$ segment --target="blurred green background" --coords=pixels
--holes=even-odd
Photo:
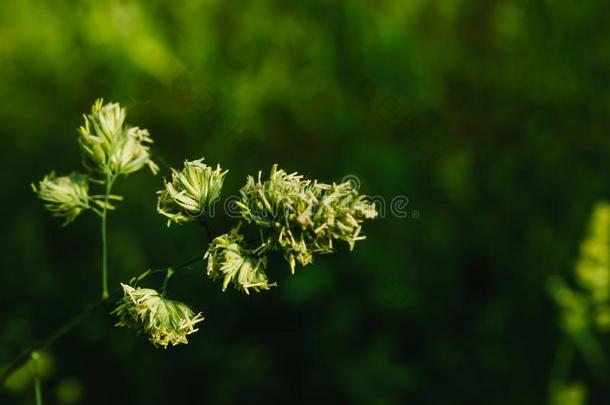
[[[52,169],[65,174],[80,167],[76,130],[96,97],[123,103],[128,109],[128,122],[149,129],[155,141],[153,156],[172,166],[200,157],[229,170],[224,195],[235,194],[248,175],[275,164],[326,181],[339,181],[346,175],[358,176],[362,192],[385,199],[386,216],[363,227],[367,238],[350,254],[346,246],[290,276],[287,265],[279,259],[271,263],[270,274],[280,285],[269,292],[248,297],[235,291],[223,292],[204,276],[203,264],[173,278],[169,294],[204,312],[206,320],[187,346],[158,350],[129,330],[114,328],[109,306],[97,312],[47,352],[43,390],[46,403],[70,404],[149,403],[195,403],[540,404],[547,400],[550,369],[560,338],[556,308],[545,289],[550,274],[570,275],[593,203],[610,195],[610,142],[607,131],[610,108],[610,29],[607,3],[540,0],[217,1],[53,1],[11,0],[0,3],[0,135],[2,231],[0,235],[0,365],[99,297],[99,235],[97,219],[85,214],[66,229],[47,214],[28,186]],[[160,177],[141,171],[117,183],[116,191],[126,197],[109,221],[111,280],[113,287],[146,269],[180,263],[204,252],[207,240],[198,226],[167,227],[155,210],[155,195],[168,168],[163,165]],[[570,373],[588,386],[590,403],[608,403],[609,382],[596,382],[578,360]],[[30,381],[0,391],[0,403],[34,403]],[[215,234],[226,231],[234,222],[219,214],[210,222]]]

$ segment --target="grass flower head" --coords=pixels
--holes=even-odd
[[[172,176],[171,181],[165,181],[164,188],[159,193],[157,209],[160,214],[168,218],[168,227],[172,222],[180,224],[191,221],[209,212],[214,203],[219,199],[225,176],[227,172],[222,170],[218,164],[215,169],[203,163],[204,158],[197,160],[184,162],[184,168],[180,171],[172,168]]]
[[[139,170],[147,165],[154,174],[158,171],[157,165],[152,161],[148,144],[153,142],[147,130],[125,125],[126,110],[117,103],[103,104],[103,99],[98,99],[94,104],[90,114],[84,116],[84,125],[79,128],[80,137],[79,141],[82,151],[84,164],[90,170],[112,176],[125,175]]]
[[[215,238],[203,258],[208,260],[207,267],[207,274],[213,279],[223,278],[223,284],[222,288],[224,292],[231,283],[238,289],[248,294],[250,289],[259,292],[263,290],[269,290],[276,283],[269,283],[265,270],[267,261],[265,257],[258,257],[243,246],[244,238],[239,233],[237,229],[233,229],[230,233],[221,235]]]
[[[54,216],[58,217],[65,218],[64,225],[66,225],[74,220],[83,211],[90,208],[89,201],[89,189],[87,176],[79,173],[74,172],[68,176],[63,176],[57,177],[53,171],[38,182],[38,185],[32,183],[32,189],[38,195],[40,199],[46,202],[45,206]]]
[[[199,330],[194,326],[204,319],[201,313],[196,314],[184,303],[167,299],[153,289],[143,288],[136,288],[122,283],[124,294],[117,307],[112,313],[120,317],[116,325],[134,329],[146,335],[153,345],[167,348],[167,345],[188,344],[187,336]]]

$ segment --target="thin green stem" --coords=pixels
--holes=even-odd
[[[40,357],[37,351],[31,353],[30,357],[32,361],[33,374],[34,384],[35,393],[36,405],[43,405],[42,396],[42,387],[40,375],[39,358]]]
[[[105,186],[106,184],[104,199],[104,207],[102,208],[101,221],[102,256],[102,299],[104,300],[109,297],[108,288],[108,254],[107,231],[107,215],[109,199],[113,182],[115,178],[110,174],[107,174]]]
[[[174,273],[174,271],[171,267],[167,269],[166,277],[165,277],[162,288],[161,293],[161,294],[164,298],[166,295],[167,286],[170,278],[171,278]]]
[[[61,325],[50,334],[43,340],[37,344],[35,344],[13,360],[2,372],[0,376],[0,385],[4,384],[7,379],[11,375],[31,359],[32,354],[46,349],[53,345],[57,341],[73,329],[91,314],[95,310],[103,305],[107,300],[102,299],[97,302],[84,308],[81,312]],[[116,291],[114,295],[118,298],[120,291]]]
[[[42,393],[40,377],[39,376],[35,376],[34,381],[35,385],[35,389],[36,405],[43,405],[42,397]]]
[[[102,216],[102,211],[92,206],[87,207],[90,209],[97,215],[101,218]]]

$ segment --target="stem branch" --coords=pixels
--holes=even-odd
[[[164,298],[166,295],[167,285],[170,279],[174,273],[174,271],[171,267],[167,269],[166,277],[165,277],[161,292],[161,294]]]
[[[118,288],[111,296],[102,299],[86,307],[79,313],[61,325],[47,336],[46,338],[39,343],[33,345],[16,358],[4,369],[0,375],[0,387],[16,371],[30,360],[32,353],[46,349],[53,345],[57,341],[77,326],[97,309],[107,302],[109,297],[115,299],[119,297],[121,292]],[[167,272],[169,267],[174,271],[191,268],[189,267],[202,259],[202,255],[198,256],[181,264],[176,266],[154,269],[147,272],[138,277],[138,281],[142,280],[149,276],[163,272]]]

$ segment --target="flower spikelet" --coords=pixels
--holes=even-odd
[[[125,284],[121,284],[124,294],[117,307],[112,313],[118,316],[119,320],[116,325],[130,328],[146,335],[151,343],[155,346],[165,348],[169,345],[188,344],[187,336],[199,330],[194,326],[204,319],[201,313],[195,314],[186,304],[176,301],[167,299],[153,289],[143,288],[136,288]]]
[[[172,168],[172,176],[171,181],[165,181],[164,188],[159,193],[157,209],[160,214],[168,218],[168,226],[173,222],[179,224],[191,221],[209,212],[214,203],[219,199],[225,176],[227,172],[222,170],[218,164],[215,169],[203,163],[204,158],[197,160],[184,162],[184,168],[180,171]]]
[[[94,104],[90,114],[84,115],[84,124],[79,129],[80,136],[79,141],[83,157],[84,166],[89,170],[113,176],[126,175],[139,170],[146,164],[154,174],[158,171],[157,165],[152,161],[149,144],[153,142],[147,130],[129,126],[125,124],[126,110],[117,103],[104,104],[102,99],[98,99]]]
[[[207,267],[207,275],[213,279],[223,278],[223,283],[222,288],[224,292],[231,283],[238,289],[248,294],[250,289],[259,292],[263,290],[269,290],[276,283],[269,283],[265,270],[267,262],[266,257],[259,257],[254,254],[243,246],[244,238],[239,234],[238,229],[233,229],[230,233],[221,235],[213,239],[204,257],[208,260]]]
[[[33,191],[38,194],[39,198],[46,202],[45,206],[54,216],[58,217],[65,218],[64,225],[66,225],[74,220],[82,211],[90,208],[89,201],[89,189],[87,176],[74,172],[68,176],[63,176],[57,177],[53,171],[38,182],[38,185],[32,184]]]

